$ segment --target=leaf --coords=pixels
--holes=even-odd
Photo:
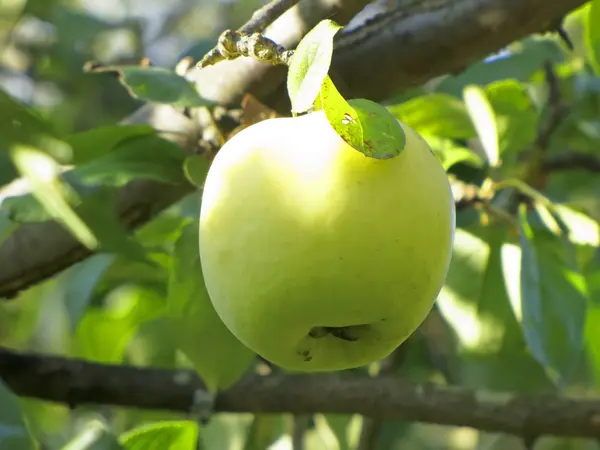
[[[486,85],[499,80],[512,79],[523,82],[529,82],[531,77],[538,71],[542,70],[545,62],[558,63],[564,60],[564,52],[558,44],[551,38],[541,38],[534,36],[512,45],[509,53],[504,57],[491,60],[487,58],[472,64],[463,72],[459,75],[445,77],[437,87],[436,91],[458,96],[461,96],[465,86],[474,84],[479,85]]]
[[[181,234],[175,245],[167,301],[167,314],[170,321],[174,342],[190,361],[211,392],[229,387],[242,376],[254,360],[255,354],[241,343],[224,324],[215,310],[205,287],[199,253],[198,224],[197,220],[189,223],[182,229]]]
[[[320,109],[324,109],[327,119],[338,135],[348,144],[368,157],[378,159],[388,159],[399,155],[404,148],[406,139],[402,128],[395,117],[384,107],[375,102],[364,99],[354,99],[347,102],[341,95],[329,77],[327,76],[323,83],[316,106]]]
[[[8,151],[12,145],[17,144],[35,146],[39,147],[45,144],[51,144],[60,138],[59,134],[54,128],[51,123],[46,120],[34,110],[21,103],[4,91],[0,89],[0,151]]]
[[[89,227],[74,211],[70,203],[77,201],[77,195],[69,186],[60,179],[61,169],[51,157],[40,151],[31,147],[20,146],[14,148],[11,155],[14,163],[18,170],[30,183],[33,195],[52,217],[64,224],[75,237],[84,245],[90,249],[95,249],[98,245],[98,241]]]
[[[502,159],[505,163],[509,160],[516,158],[516,154],[520,152],[532,143],[536,137],[539,119],[538,114],[524,85],[513,78],[488,84],[485,88],[487,97],[494,111],[499,143],[499,151]]]
[[[144,289],[134,285],[130,285],[113,290],[106,300],[107,305],[102,308],[98,307],[88,309],[76,328],[73,344],[73,356],[107,364],[116,364],[122,362],[127,348],[139,325],[155,318],[164,312],[162,295],[149,289]]]
[[[596,386],[600,386],[600,328],[598,325],[600,322],[600,248],[596,248],[595,256],[593,261],[585,270],[586,281],[588,285],[590,298],[585,331],[585,337],[586,351],[589,361],[589,369],[595,382]]]
[[[485,91],[479,87],[474,85],[466,86],[463,92],[463,98],[478,135],[487,157],[490,166],[494,167],[498,166],[499,162],[498,134],[494,112],[487,98]]]
[[[26,450],[37,450],[38,446],[31,434],[22,408],[16,395],[0,380],[0,405],[3,405],[0,409],[0,448]]]
[[[311,108],[320,90],[329,69],[333,52],[333,38],[341,26],[330,20],[323,20],[307,33],[299,43],[291,59],[287,77],[287,87],[292,107],[292,112],[297,113],[305,112]]]
[[[269,449],[286,431],[286,418],[282,415],[254,414],[253,420],[248,432],[246,440],[244,444],[243,450],[258,450]]]
[[[120,187],[132,181],[139,179],[147,179],[176,184],[185,181],[183,169],[183,164],[185,160],[185,153],[180,147],[173,143],[157,136],[151,135],[143,135],[136,137],[130,138],[117,145],[113,151],[82,165],[67,173],[71,178],[89,186],[96,185]]]
[[[588,296],[585,279],[576,263],[574,250],[566,238],[558,236],[543,227],[530,225],[523,206],[519,215],[521,256],[521,270],[519,296],[513,303],[520,305],[522,320],[521,324],[526,341],[535,358],[544,365],[553,379],[560,384],[566,383],[578,364],[582,351]]]
[[[600,21],[600,0],[592,0],[590,3],[586,19],[584,23],[584,28],[585,42],[587,53],[587,58],[594,71],[597,76],[600,76],[600,31],[599,27]]]
[[[123,450],[116,436],[111,433],[103,423],[97,420],[93,420],[86,424],[83,430],[73,439],[60,450]]]
[[[196,450],[197,446],[199,430],[198,423],[191,421],[163,421],[165,422],[155,423],[140,426],[121,435],[119,440],[125,450]]]
[[[7,214],[0,209],[0,246],[4,242],[17,227],[17,224],[13,223],[9,218]]]
[[[66,139],[66,142],[70,144],[72,148],[72,159],[71,163],[75,165],[80,165],[118,149],[118,145],[128,139],[143,136],[153,135],[157,132],[150,125],[140,124],[134,124],[132,125],[113,125],[103,126],[90,130],[73,134]]]
[[[406,124],[422,135],[441,136],[454,139],[468,139],[476,136],[476,132],[464,103],[457,98],[443,93],[433,93],[428,95],[418,96],[400,104],[387,106],[388,110],[399,120]]]
[[[174,70],[158,67],[150,67],[127,65],[120,66],[104,66],[91,68],[89,72],[116,72],[119,76],[119,80],[132,97],[145,101],[183,107],[194,107],[211,106],[213,103],[201,97],[196,88],[194,83],[179,75]]]
[[[191,183],[200,188],[204,187],[204,183],[211,163],[208,158],[204,155],[194,155],[186,158],[184,164],[184,171],[187,179]]]
[[[66,272],[62,282],[64,283],[64,301],[70,321],[71,332],[75,331],[81,318],[84,314],[91,300],[98,282],[109,266],[113,263],[115,259],[114,255],[106,254],[101,253],[94,255],[72,267]]]
[[[427,135],[423,135],[423,137],[427,142],[440,161],[445,170],[447,171],[454,165],[460,163],[465,163],[477,168],[481,168],[483,166],[484,162],[481,156],[470,148],[456,144],[454,140]]]

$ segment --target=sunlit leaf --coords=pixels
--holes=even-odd
[[[434,93],[413,98],[400,104],[387,106],[388,110],[397,118],[421,134],[425,135],[438,136],[455,139],[468,139],[477,135],[464,103],[458,98],[442,93]]]
[[[497,166],[499,162],[498,133],[496,125],[496,117],[484,90],[478,86],[472,85],[466,87],[463,93],[463,98],[470,116],[487,157],[489,164],[493,167]]]
[[[305,35],[298,45],[290,63],[287,79],[287,88],[292,106],[292,112],[299,113],[306,111],[312,107],[328,72],[333,52],[333,37],[341,27],[332,20],[323,20]]]
[[[110,432],[104,424],[96,420],[93,420],[88,423],[79,434],[60,450],[123,450],[116,436]]]
[[[165,422],[156,423],[140,426],[121,435],[119,440],[125,450],[197,450],[199,428],[197,423],[192,421],[163,421]]]
[[[65,225],[82,244],[91,249],[95,249],[98,245],[98,240],[90,228],[73,209],[71,204],[78,201],[76,193],[65,183],[60,178],[61,170],[57,163],[49,156],[34,148],[21,146],[14,148],[12,154],[13,160],[19,171],[30,183],[33,195],[51,216]]]
[[[585,22],[584,28],[585,36],[585,41],[587,52],[587,57],[597,76],[600,76],[600,30],[599,26],[600,22],[600,0],[592,0],[589,5],[588,12]]]

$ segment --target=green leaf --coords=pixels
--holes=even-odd
[[[98,282],[108,268],[115,261],[115,256],[101,253],[94,255],[72,267],[65,273],[61,283],[65,284],[63,293],[65,306],[70,320],[71,332],[75,331],[91,300]]]
[[[446,139],[435,136],[423,135],[423,137],[427,142],[440,161],[445,170],[447,171],[454,165],[458,163],[465,163],[477,168],[481,168],[483,166],[484,162],[481,156],[470,148],[459,145],[450,139]]]
[[[254,360],[255,354],[241,343],[224,324],[215,310],[205,287],[199,253],[198,222],[192,221],[184,227],[174,249],[172,267],[169,284],[167,313],[170,321],[174,342],[190,361],[211,392],[227,388],[238,380],[245,372]]]
[[[116,436],[111,433],[103,423],[97,420],[93,420],[86,424],[82,431],[66,445],[60,450],[123,450]]]
[[[499,164],[499,153],[498,134],[494,112],[487,98],[485,91],[478,86],[470,85],[463,90],[463,98],[480,140],[487,157],[490,166],[495,167]]]
[[[456,97],[441,93],[434,93],[413,98],[403,103],[387,106],[388,110],[399,120],[412,128],[420,134],[425,135],[439,136],[454,139],[468,139],[476,136],[476,132],[464,104]]]
[[[0,152],[9,150],[13,144],[17,144],[34,146],[39,147],[46,147],[53,144],[55,148],[61,148],[61,144],[56,142],[60,137],[58,132],[54,128],[51,123],[44,119],[34,110],[21,103],[4,91],[0,89]]]
[[[511,45],[509,56],[496,59],[492,61],[485,59],[468,66],[465,71],[455,76],[449,76],[443,79],[437,87],[436,91],[461,96],[465,86],[474,84],[479,85],[486,85],[499,80],[512,79],[527,83],[535,73],[542,70],[545,63],[558,63],[564,60],[564,52],[558,44],[552,38],[541,38],[537,35]]]
[[[8,216],[5,212],[0,209],[0,246],[4,242],[17,227],[17,224],[10,220]]]
[[[214,103],[202,98],[195,87],[194,83],[179,75],[173,70],[160,67],[149,67],[125,65],[121,66],[104,66],[91,69],[90,72],[117,72],[120,81],[132,97],[145,101],[183,107],[193,107],[210,106]]]
[[[589,291],[590,299],[586,322],[585,337],[586,351],[588,358],[590,371],[596,386],[600,386],[600,326],[597,325],[600,323],[600,248],[596,248],[595,257],[591,264],[586,268],[585,273]]]
[[[0,448],[26,450],[37,450],[38,446],[31,434],[25,417],[22,408],[16,395],[0,380],[0,419]]]
[[[298,45],[291,59],[287,79],[287,87],[292,107],[292,112],[297,113],[305,112],[311,108],[320,91],[324,80],[328,73],[333,52],[333,38],[341,26],[330,20],[323,20],[304,36]]]
[[[135,286],[126,286],[113,290],[108,296],[104,307],[89,308],[78,324],[73,341],[73,356],[107,364],[116,364],[122,362],[129,343],[140,325],[157,317],[164,312],[164,304],[162,295],[149,289],[145,289]]]
[[[84,245],[90,249],[96,249],[99,242],[89,227],[77,214],[70,205],[78,200],[77,195],[73,189],[61,180],[60,176],[61,172],[60,166],[48,155],[32,147],[19,146],[14,148],[11,155],[14,163],[18,170],[30,183],[33,195],[52,217],[65,225],[74,236]]]
[[[125,433],[120,436],[120,441],[125,450],[196,450],[197,446],[199,430],[198,423],[191,421],[165,421],[163,422],[143,425]]]
[[[404,148],[406,139],[404,131],[396,119],[386,108],[375,102],[364,99],[353,99],[348,102],[341,95],[330,78],[326,76],[316,104],[316,109],[324,109],[327,119],[338,135],[348,144],[368,157],[379,159],[387,159],[392,158],[400,154]]]
[[[91,161],[67,173],[75,179],[89,186],[96,185],[120,187],[132,181],[139,179],[147,179],[176,184],[185,181],[185,176],[183,170],[183,164],[185,160],[185,153],[180,147],[169,141],[154,135],[144,135],[122,141],[113,151]]]
[[[513,78],[488,84],[485,88],[487,97],[494,111],[498,136],[500,157],[506,164],[506,160],[512,160],[535,140],[537,133],[539,119],[538,114],[524,85]]]
[[[83,164],[110,152],[119,149],[119,144],[128,139],[142,136],[153,135],[157,132],[150,125],[140,124],[134,124],[132,125],[115,125],[103,126],[90,130],[71,135],[65,140],[72,146],[72,164],[77,165]]]
[[[270,448],[286,431],[286,418],[282,415],[272,415],[254,414],[252,423],[248,431],[248,435],[244,444],[243,450],[261,450]]]
[[[600,77],[600,26],[599,28],[600,21],[600,0],[592,0],[589,5],[587,17],[584,23],[585,43],[587,51],[587,57],[596,75]]]
[[[521,269],[519,299],[512,299],[515,304],[520,305],[522,321],[521,323],[526,341],[535,358],[545,366],[550,376],[559,384],[566,383],[575,370],[582,353],[584,331],[588,298],[586,283],[580,269],[577,265],[574,250],[567,238],[556,235],[544,227],[534,226],[530,223],[523,205],[519,215],[521,256]]]
[[[210,167],[211,162],[206,156],[202,155],[194,155],[186,158],[184,164],[184,171],[187,179],[191,183],[200,188],[204,187],[204,183]]]

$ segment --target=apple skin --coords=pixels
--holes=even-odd
[[[406,145],[401,154],[393,158],[379,160],[367,157],[344,142],[329,124],[322,110],[297,117],[269,119],[250,126],[232,137],[217,154],[209,170],[204,187],[199,224],[199,249],[207,289],[216,311],[226,325],[240,341],[267,360],[284,369],[303,372],[334,371],[359,367],[386,357],[413,333],[428,315],[443,284],[449,268],[455,225],[455,205],[447,175],[425,141],[415,131],[400,123],[406,134]]]

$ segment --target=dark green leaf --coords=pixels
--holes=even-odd
[[[163,421],[165,422],[155,423],[138,427],[121,435],[120,441],[125,450],[196,450],[198,440],[199,428],[197,423],[192,421]]]
[[[148,179],[177,184],[185,181],[183,166],[185,159],[185,154],[180,147],[169,141],[154,135],[144,135],[127,139],[116,146],[113,151],[80,166],[68,173],[85,185],[96,185],[120,187],[136,179]]]
[[[99,127],[91,130],[78,133],[70,136],[65,140],[72,146],[72,159],[71,163],[77,165],[83,164],[117,149],[119,144],[128,139],[143,136],[151,135],[157,133],[154,129],[148,125],[138,124],[132,125],[111,125]]]
[[[585,23],[585,41],[587,52],[587,57],[597,76],[600,76],[600,0],[592,0],[589,5],[587,17]]]
[[[520,230],[521,262],[520,299],[515,299],[521,306],[523,332],[527,343],[533,354],[546,368],[555,381],[561,384],[567,382],[579,362],[582,353],[587,304],[587,290],[585,280],[576,262],[574,249],[567,238],[556,235],[544,227],[532,225],[522,207],[519,217]]]
[[[297,113],[305,112],[311,108],[320,91],[324,80],[329,70],[333,49],[333,38],[341,26],[330,20],[323,20],[317,25],[300,41],[291,60],[287,78],[287,87],[292,106],[292,112]]]
[[[194,83],[179,75],[173,70],[159,67],[125,66],[104,66],[91,69],[92,72],[115,72],[119,74],[119,79],[126,88],[132,97],[149,102],[185,107],[194,107],[209,106],[213,103],[202,98],[195,87]]]
[[[10,389],[0,380],[0,419],[0,448],[4,449],[37,450],[38,446],[31,434],[21,406],[18,399]]]
[[[390,112],[398,119],[412,128],[420,134],[438,136],[455,139],[468,139],[476,136],[476,132],[463,102],[457,98],[446,94],[434,93],[413,98],[403,103],[386,107]]]
[[[60,160],[70,157],[71,152],[69,146],[60,140],[60,134],[56,131],[51,123],[46,120],[32,108],[26,106],[15,99],[7,93],[0,89],[0,153],[11,150],[14,145],[23,145],[35,147],[39,150],[47,153]]]
[[[174,249],[169,286],[167,314],[171,323],[173,339],[180,350],[184,353],[207,386],[210,391],[225,389],[238,380],[249,367],[256,355],[242,344],[230,331],[221,320],[214,308],[205,287],[199,253],[198,222],[193,221],[184,227]]]
[[[100,253],[89,258],[72,267],[66,272],[63,280],[64,286],[64,301],[70,320],[71,331],[77,328],[79,321],[84,314],[91,300],[95,289],[99,280],[103,275],[108,267],[113,263],[115,259],[114,255]]]

